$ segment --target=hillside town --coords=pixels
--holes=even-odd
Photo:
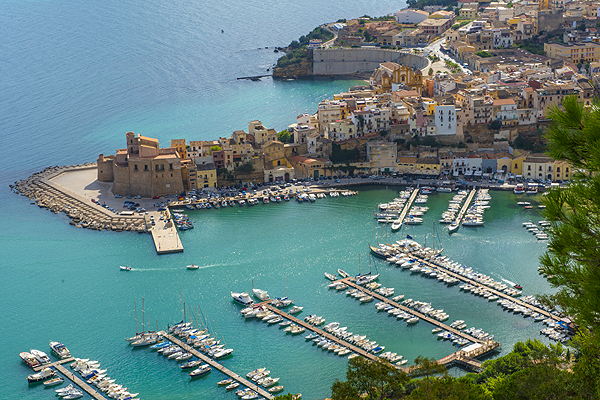
[[[544,154],[543,132],[550,122],[547,118],[548,110],[573,94],[587,106],[591,106],[600,75],[600,35],[597,30],[600,12],[600,2],[581,1],[488,3],[459,0],[457,6],[424,6],[423,10],[407,8],[385,18],[345,20],[325,25],[336,35],[329,41],[311,40],[306,48],[371,46],[408,50],[428,58],[430,65],[420,70],[392,62],[381,62],[364,85],[355,86],[315,105],[316,112],[299,115],[285,130],[278,132],[257,120],[248,122],[248,128],[214,140],[172,139],[168,147],[160,148],[158,140],[128,132],[126,138],[127,146],[110,156],[100,155],[98,159],[98,180],[113,183],[113,193],[124,195],[158,196],[230,185],[290,181],[294,179],[336,179],[343,176],[367,176],[391,174],[442,179],[473,179],[558,182],[569,181],[572,168],[566,162],[553,160]]]

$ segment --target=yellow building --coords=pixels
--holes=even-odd
[[[171,142],[171,147],[176,149],[181,159],[183,160],[187,159],[187,152],[186,147],[187,147],[186,143],[186,139],[172,139]]]
[[[407,156],[409,157],[398,157],[397,162],[397,171],[403,173],[414,173],[416,169],[416,167],[417,157]]]
[[[565,161],[555,161],[554,164],[554,179],[556,180],[560,180],[564,181],[566,180],[570,180],[572,176],[572,168],[571,164]]]
[[[414,70],[410,67],[401,65],[393,62],[387,62],[380,64],[380,67],[376,69],[370,79],[370,83],[374,87],[377,94],[386,93],[398,90],[398,86],[401,85],[406,86],[415,91],[420,95],[423,90],[423,77],[420,70]],[[357,102],[357,109],[358,107],[358,100]]]
[[[205,188],[215,188],[217,185],[217,173],[215,165],[211,163],[206,164],[196,165],[197,175],[197,185],[198,189]]]
[[[437,103],[436,101],[429,99],[423,99],[423,107],[426,112],[427,115],[435,115],[435,111]]]
[[[526,179],[545,179],[554,180],[554,160],[542,154],[537,154],[528,156],[523,160],[523,172],[522,176]]]
[[[291,163],[295,169],[297,171],[303,176],[309,178],[313,178],[317,179],[321,176],[332,176],[331,170],[327,167],[332,163],[328,160],[319,158],[315,159],[301,156],[296,156],[291,159]]]
[[[435,175],[439,174],[441,167],[440,160],[435,157],[419,157],[416,161],[415,166],[415,170],[421,172],[425,171],[429,171],[430,174]]]
[[[397,142],[367,142],[366,150],[367,152],[367,159],[371,164],[372,172],[391,172],[396,170],[397,148]]]
[[[516,175],[523,175],[523,161],[525,160],[526,156],[522,155],[524,156],[519,156],[514,158],[511,162],[511,167],[508,172],[515,174]]]
[[[478,12],[477,14],[477,9],[473,8],[461,8],[459,12],[459,17],[465,19],[473,19],[477,18]]]
[[[544,49],[546,56],[557,59],[566,59],[576,64],[580,62],[585,63],[599,61],[600,59],[600,43],[587,42],[585,43],[564,44],[554,43],[544,43]]]

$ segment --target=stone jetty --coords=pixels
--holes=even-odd
[[[149,232],[151,226],[149,220],[143,215],[123,216],[113,212],[79,194],[52,181],[61,175],[88,170],[96,170],[96,163],[88,163],[78,165],[49,167],[32,175],[26,179],[17,182],[10,186],[13,191],[27,197],[41,208],[45,208],[57,214],[63,213],[70,218],[70,224],[80,228],[100,230]]]

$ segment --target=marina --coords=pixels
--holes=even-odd
[[[240,384],[255,391],[260,395],[269,400],[275,397],[270,393],[256,384],[248,380],[220,364],[216,361],[190,346],[174,336],[163,331],[160,331],[159,335],[182,348],[207,364],[236,381]]]
[[[148,257],[118,257],[110,269],[116,276],[106,270],[91,273],[98,282],[108,281],[123,293],[116,296],[129,305],[131,296],[124,293],[152,292],[152,287],[162,282],[179,281],[166,289],[178,294],[181,285],[186,297],[196,297],[198,290],[211,275],[226,268],[236,284],[232,286],[231,281],[212,278],[213,290],[202,292],[199,304],[217,304],[220,311],[218,318],[219,328],[230,338],[227,345],[236,347],[236,357],[225,362],[229,370],[246,372],[256,367],[252,347],[235,333],[244,331],[253,336],[258,335],[268,341],[269,353],[287,352],[302,365],[325,365],[337,376],[343,377],[346,367],[345,357],[320,357],[300,344],[305,342],[301,336],[281,335],[282,329],[267,329],[266,324],[249,324],[242,319],[231,317],[228,310],[239,312],[238,306],[222,302],[224,297],[229,298],[230,289],[245,285],[250,295],[251,277],[261,287],[285,294],[287,274],[294,270],[297,278],[289,281],[296,303],[329,316],[386,346],[385,350],[405,355],[409,366],[417,355],[422,354],[461,368],[477,368],[458,361],[466,358],[458,354],[447,356],[456,349],[430,333],[432,326],[422,321],[409,327],[393,318],[374,317],[376,298],[368,306],[361,306],[333,290],[324,292],[298,289],[295,282],[302,282],[303,286],[323,287],[323,272],[319,265],[331,264],[331,272],[341,269],[354,276],[356,267],[344,257],[349,242],[365,243],[372,239],[372,208],[386,191],[382,189],[364,189],[359,196],[343,201],[327,198],[308,204],[293,202],[277,205],[243,208],[236,206],[210,212],[185,212],[197,227],[182,234],[182,241],[197,240],[220,251],[211,250],[207,254],[197,246],[186,246],[186,257],[173,253],[177,260],[159,262]],[[516,337],[524,337],[521,330],[507,331],[513,316],[502,311],[502,307],[491,307],[487,301],[466,302],[458,290],[441,290],[436,279],[413,279],[393,268],[382,268],[384,264],[374,259],[373,271],[378,267],[382,282],[409,297],[431,300],[438,308],[444,308],[454,317],[460,317],[495,334],[494,340],[502,343],[501,354],[512,346]],[[278,257],[277,265],[282,264],[282,271],[267,262],[265,268],[274,268],[269,276],[255,276],[251,266],[262,259],[247,253],[244,248],[253,244],[245,238],[244,246],[236,245],[245,235],[235,230],[244,225],[256,225],[256,229],[264,229],[275,220],[294,217],[294,229],[302,235],[315,229],[314,220],[321,218],[324,209],[336,221],[335,229],[317,230],[317,237],[308,236],[306,244],[311,246],[315,258],[308,264],[295,260],[298,246],[284,237],[274,239],[274,243],[291,251],[283,258]],[[494,206],[486,218],[496,222],[481,230],[459,233],[444,241],[445,254],[457,254],[457,258],[466,264],[478,265],[485,274],[493,271],[485,261],[457,252],[456,242],[468,235],[469,241],[459,248],[471,249],[481,235],[498,235],[498,214],[508,214],[515,220],[515,230],[508,233],[518,241],[532,239],[531,245],[538,243],[520,224],[533,218],[529,213],[517,218],[523,208],[515,208],[511,215],[502,204],[514,204],[512,192],[494,193]],[[164,357],[147,357],[144,352],[133,351],[130,355],[119,351],[118,358],[128,359],[129,364],[143,362],[173,383],[168,391],[188,395],[206,393],[209,398],[231,398],[224,389],[216,392],[220,374],[210,374],[188,391],[183,384],[190,379],[177,368],[164,368]],[[276,370],[286,384],[286,391],[302,391],[305,396],[326,396],[331,382],[310,389],[310,375],[286,370],[284,361],[275,356],[265,356],[263,363]],[[429,195],[430,214],[446,207],[453,194]],[[510,279],[522,283],[530,293],[536,293],[537,268],[533,268],[533,278],[516,274]],[[85,353],[101,355],[105,350],[93,344],[89,346],[69,337],[69,346],[79,354],[78,348],[90,348]],[[172,319],[172,308],[154,305],[152,315],[162,321]],[[113,364],[111,371],[116,368],[119,376],[134,385],[137,373]],[[233,238],[222,243],[209,232],[216,223]],[[343,249],[330,242],[321,242],[316,239],[344,232]],[[160,387],[162,379],[148,384],[151,389],[144,388],[144,399],[153,398],[145,392],[166,394]],[[422,239],[424,233],[430,234],[431,226],[410,226],[410,234]],[[130,313],[125,312],[126,320],[117,315],[116,319],[122,326],[131,326],[133,321],[133,303]],[[526,331],[529,336],[537,335],[542,326],[537,323]],[[133,272],[121,272],[114,265],[132,265]],[[518,265],[529,262],[522,251],[515,251],[519,256]],[[229,260],[223,256],[225,250],[236,253],[236,259]],[[93,288],[89,288],[92,300],[101,295]],[[191,273],[185,266],[193,264],[201,267]],[[143,242],[147,237],[132,234],[133,239]],[[368,230],[356,229],[361,223],[368,224]],[[520,319],[525,324],[533,323],[533,318]],[[350,212],[358,207],[363,213]],[[123,329],[119,334],[117,340],[122,340]],[[131,236],[114,233],[121,238]],[[299,346],[289,346],[294,340]],[[430,222],[434,215],[426,215]],[[400,332],[403,340],[396,340]]]
[[[519,290],[508,288],[502,291],[484,283],[455,272],[445,267],[439,262],[434,262],[437,256],[422,257],[414,253],[410,253],[410,257],[416,261],[419,265],[425,265],[438,273],[442,273],[448,276],[468,284],[475,288],[479,288],[493,295],[498,299],[503,299],[514,303],[522,307],[557,321],[561,321],[561,317],[515,297],[521,293]],[[381,247],[378,249],[370,245],[371,252],[383,258],[388,258],[388,254],[381,253]],[[387,244],[384,246],[393,253],[402,251],[397,247]],[[442,261],[445,261],[448,257],[444,257]]]

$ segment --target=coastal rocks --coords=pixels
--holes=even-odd
[[[28,198],[32,204],[36,204],[41,208],[45,208],[56,214],[63,213],[70,219],[69,224],[76,227],[102,231],[103,230],[149,232],[143,217],[139,216],[127,217],[120,216],[94,204],[89,204],[77,196],[69,194],[49,181],[52,178],[66,171],[93,167],[95,163],[87,163],[71,166],[60,166],[49,167],[32,175],[28,178],[17,182],[13,185],[9,185],[12,191]]]

